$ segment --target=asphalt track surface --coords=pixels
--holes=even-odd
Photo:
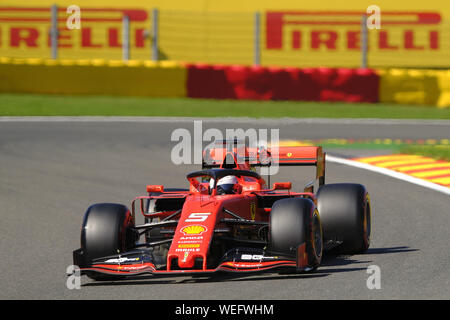
[[[327,256],[322,265],[314,274],[284,275],[273,273],[240,276],[227,274],[201,278],[183,277],[160,278],[147,276],[116,282],[95,282],[83,276],[81,290],[69,290],[66,286],[66,267],[72,264],[72,250],[79,248],[81,223],[85,209],[94,202],[115,202],[129,204],[133,196],[144,195],[146,184],[163,184],[170,187],[186,186],[185,174],[198,169],[198,166],[174,166],[170,160],[170,152],[175,143],[170,141],[171,132],[178,127],[193,130],[192,122],[126,122],[0,122],[0,202],[1,206],[0,241],[0,299],[245,299],[450,299],[450,254],[448,248],[450,241],[450,197],[444,194],[379,174],[337,164],[327,163],[327,182],[355,182],[364,184],[370,192],[373,212],[371,247],[366,254],[350,256]],[[358,123],[354,120],[347,123],[303,123],[277,120],[272,122],[203,122],[204,128],[279,128],[281,139],[357,138],[383,138],[440,139],[449,137],[450,124]],[[313,174],[312,169],[284,168],[274,181],[292,181],[295,190],[300,190]],[[369,290],[366,285],[369,265],[378,265],[381,271],[381,289]],[[369,155],[374,151],[358,151],[326,150],[340,156]]]

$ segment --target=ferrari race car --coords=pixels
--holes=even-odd
[[[231,146],[223,144],[204,150],[202,170],[187,174],[189,189],[167,189],[162,185],[147,185],[147,195],[135,198],[131,203],[130,209],[121,204],[101,203],[90,206],[85,214],[81,231],[81,247],[73,252],[74,264],[80,267],[80,272],[95,280],[111,279],[147,273],[155,275],[180,275],[222,272],[253,272],[271,270],[289,269],[293,272],[304,272],[313,271],[319,267],[324,251],[335,248],[346,254],[362,253],[368,249],[370,243],[371,223],[371,209],[369,195],[364,185],[347,183],[325,184],[325,154],[320,147],[277,147],[277,157],[273,156],[271,148],[254,148],[244,147],[242,152],[235,143]],[[274,166],[316,166],[316,179],[307,185],[302,192],[292,192],[290,182],[278,182],[269,187],[255,167]],[[145,217],[144,224],[136,225],[135,220],[136,210]]]

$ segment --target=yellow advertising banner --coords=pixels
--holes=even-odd
[[[368,29],[368,67],[386,67],[445,68],[450,67],[450,2],[443,0],[400,0],[394,1],[382,0],[374,1],[358,0],[336,1],[327,0],[303,2],[292,0],[266,1],[209,0],[155,0],[151,1],[125,0],[77,0],[0,0],[0,56],[26,58],[49,58],[51,54],[50,28],[51,24],[50,5],[58,4],[58,57],[65,59],[123,59],[123,17],[128,16],[130,22],[129,43],[131,60],[149,60],[152,56],[151,46],[153,39],[158,38],[158,59],[219,64],[254,64],[256,55],[263,66],[335,67],[359,67],[362,62],[361,48],[362,44],[361,21],[364,13],[373,22],[375,10],[366,10],[375,3],[379,9],[379,29]],[[68,28],[74,21],[74,10],[68,10],[74,3],[79,9],[79,25],[72,29]],[[157,35],[152,32],[153,10],[158,8]],[[256,28],[256,17],[255,13],[259,13],[259,24]]]

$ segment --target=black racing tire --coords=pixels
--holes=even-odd
[[[340,253],[349,254],[355,254],[364,253],[370,247],[371,225],[371,207],[369,194],[364,186],[360,184],[342,183],[336,184],[328,184],[319,188],[317,195],[317,205],[322,222],[324,241],[340,241],[343,243],[337,248]]]
[[[130,230],[134,225],[134,221],[130,212],[126,206],[120,204],[106,203],[95,204],[89,207],[84,217],[81,235],[81,247],[85,255],[85,260],[90,264],[94,259],[117,254],[124,252],[132,248],[136,239],[136,235]],[[87,274],[90,278],[97,280],[107,280],[112,278],[106,275],[92,272]]]
[[[305,243],[309,269],[314,270],[320,265],[322,257],[323,245],[323,241],[321,219],[312,200],[304,198],[287,198],[276,201],[273,205],[270,216],[269,231],[270,251],[276,253],[291,255],[295,255],[298,246]]]

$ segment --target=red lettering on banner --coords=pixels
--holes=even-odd
[[[379,33],[379,41],[378,45],[379,49],[396,50],[398,49],[398,46],[389,44],[388,33],[384,30],[380,30]]]
[[[94,44],[92,41],[92,29],[90,28],[82,28],[81,31],[81,46],[83,47],[96,48],[100,48],[103,46],[100,44]]]
[[[61,48],[70,48],[72,47],[72,43],[63,41],[66,40],[71,40],[71,30],[61,28],[59,29],[58,30],[58,47]],[[50,48],[51,46],[51,40],[50,29],[48,32],[47,44]]]
[[[270,11],[266,13],[266,48],[270,50],[281,50],[284,48],[283,41],[286,34],[285,27],[291,34],[292,38],[291,49],[298,49],[302,48],[301,41],[305,26],[341,26],[360,26],[361,16],[364,12],[351,11]],[[427,48],[425,45],[420,45],[415,42],[415,38],[417,30],[409,29],[403,30],[403,38],[391,38],[394,34],[388,32],[389,26],[394,26],[397,28],[403,26],[426,26],[437,25],[441,23],[441,15],[435,12],[387,11],[383,11],[383,20],[382,25],[388,29],[376,30],[378,39],[377,46],[379,50],[399,50],[402,44],[402,48],[406,50],[423,50]],[[336,50],[337,40],[340,37],[345,36],[347,41],[346,49],[351,50],[359,50],[361,45],[360,42],[360,31],[352,30],[332,31],[334,30],[315,30],[310,32],[311,42],[311,49],[317,49],[322,46],[327,50]],[[429,31],[429,50],[437,50],[439,47],[439,33],[437,30]]]
[[[136,29],[135,36],[135,46],[141,48],[145,47],[145,29]]]
[[[11,27],[10,32],[10,46],[13,47],[19,47],[21,42],[22,42],[28,47],[38,47],[37,40],[39,36],[39,32],[37,29],[33,28]]]
[[[360,44],[360,31],[347,31],[347,49],[354,50],[359,50],[361,49]]]
[[[283,37],[283,24],[284,26],[283,16],[286,14],[282,12],[266,12],[266,49],[282,49]]]
[[[322,50],[335,51],[339,49],[350,52],[360,50],[361,46],[360,24],[363,11],[330,11],[266,11],[266,49],[271,50],[283,50],[288,48],[294,50]],[[372,49],[397,52],[401,50],[408,51],[434,51],[440,49],[440,38],[444,29],[440,30],[441,14],[437,12],[399,11],[382,11],[382,30],[369,30],[369,38]],[[62,48],[68,48],[77,47],[81,44],[81,49],[88,48],[112,48],[117,49],[122,47],[121,28],[122,19],[125,14],[130,17],[132,38],[131,43],[133,48],[145,48],[146,42],[146,35],[145,26],[148,22],[148,11],[140,9],[100,8],[84,8],[82,12],[89,12],[82,20],[84,28],[80,31],[81,43],[74,43],[76,38],[73,30],[59,29],[58,46]],[[4,47],[19,48],[24,47],[29,48],[50,45],[46,29],[51,23],[49,7],[0,7],[1,14],[0,46]],[[64,26],[67,17],[66,8],[59,7],[59,26]]]
[[[314,49],[319,49],[323,43],[323,46],[324,44],[326,48],[330,50],[335,50],[336,48],[336,43],[338,36],[337,32],[331,31],[312,31],[311,34],[311,48]]]
[[[90,25],[81,29],[81,48],[101,48],[107,46],[114,48],[122,47],[119,30],[125,15],[129,17],[131,23],[145,23],[148,19],[148,12],[143,9],[100,8],[99,8],[83,8],[83,12],[90,14],[82,18],[82,23]],[[11,27],[5,32],[9,32],[9,47],[16,47],[24,46],[29,47],[37,47],[43,42],[39,40],[40,35],[46,39],[47,45],[51,45],[51,41],[47,37],[46,33],[39,29],[33,26],[37,24],[43,24],[50,25],[51,20],[49,7],[0,7],[1,12],[0,21],[3,30],[4,23],[20,22],[24,24],[33,24],[29,27]],[[70,48],[74,46],[71,40],[73,30],[59,29],[58,46],[64,48]],[[136,29],[135,38],[135,47],[145,47],[145,34],[144,29]],[[66,12],[66,7],[61,7],[57,9],[59,14],[58,21],[61,26],[66,22],[67,17],[63,17]],[[98,40],[94,35],[98,27],[107,32],[107,39]],[[102,26],[103,23],[113,23],[119,27]]]
[[[117,28],[109,28],[108,31],[108,46],[111,47],[122,47],[122,45],[119,41],[119,32]]]
[[[414,40],[414,31],[410,30],[405,30],[404,35],[404,48],[408,50],[423,50],[424,48],[424,46],[419,46],[415,45]]]
[[[438,31],[430,31],[429,37],[430,45],[430,49],[435,50],[439,49],[439,35]]]
[[[295,49],[300,49],[301,47],[301,32],[299,31],[293,31],[292,34],[292,48]]]

